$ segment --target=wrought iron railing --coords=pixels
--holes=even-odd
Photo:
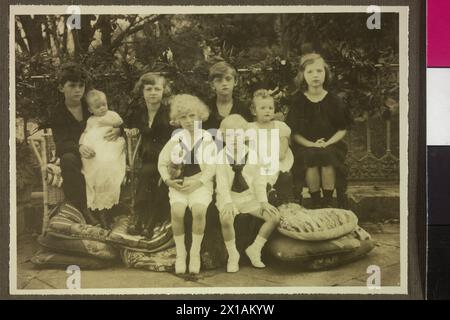
[[[384,109],[389,113],[385,118],[379,113],[375,116],[370,117],[367,112],[364,117],[365,121],[356,124],[354,130],[350,130],[346,140],[349,147],[349,153],[347,158],[347,162],[349,167],[349,180],[391,181],[399,183],[399,133],[399,111],[397,105],[397,110],[387,110],[385,106],[380,106],[380,109]],[[382,82],[387,82],[396,85],[399,83],[398,65],[392,65],[385,67],[379,64],[373,74],[376,74],[374,87],[379,88]],[[385,101],[385,97],[381,97],[380,101]]]
[[[365,130],[365,135],[359,136],[365,138],[365,142],[358,141],[355,146],[355,139],[351,138],[363,130],[350,130],[346,141],[349,148],[349,152],[346,160],[349,168],[349,180],[369,180],[398,181],[399,177],[399,159],[398,155],[399,147],[398,143],[399,131],[393,132],[392,125],[393,120],[382,120],[378,119],[374,120],[369,118],[366,122],[359,124]],[[384,127],[384,130],[378,130],[377,136],[373,135],[373,123],[377,121],[379,126]],[[373,152],[373,142],[377,142],[377,152]],[[393,140],[395,140],[395,146],[393,149]],[[384,131],[384,135],[379,133]],[[384,147],[382,147],[383,143],[384,138]]]

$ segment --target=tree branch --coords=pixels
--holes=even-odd
[[[41,52],[44,48],[44,41],[41,30],[41,25],[43,21],[43,16],[37,15],[32,18],[28,15],[22,15],[17,17],[21,23],[27,39],[29,48],[30,55],[33,56],[36,54]]]
[[[157,15],[155,16],[151,16],[147,18],[145,18],[141,21],[134,25],[130,24],[130,26],[113,41],[112,40],[111,44],[108,49],[111,53],[114,53],[117,49],[121,45],[123,40],[127,37],[143,29],[145,24],[145,23],[149,23],[158,21],[165,17],[165,15]]]

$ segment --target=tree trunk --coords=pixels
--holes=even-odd
[[[94,27],[95,29],[99,29],[101,31],[101,35],[102,47],[107,48],[111,45],[111,41],[113,30],[111,23],[111,16],[107,15],[101,15],[98,20]]]
[[[56,17],[52,16],[48,16],[48,24],[47,28],[49,31],[49,36],[51,35],[53,38],[53,42],[56,50],[55,51],[55,56],[60,57],[60,50],[61,46],[59,37],[57,31]]]
[[[48,25],[45,25],[44,31],[43,31],[45,35],[44,38],[45,50],[50,54],[52,54],[52,34],[51,30]]]
[[[24,15],[20,16],[17,16],[22,25],[26,35],[26,38],[28,42],[30,55],[33,56],[39,53],[45,49],[44,39],[42,35],[42,22],[44,22],[45,16],[39,15],[35,15],[33,19],[28,15]]]
[[[290,50],[289,46],[289,42],[286,35],[286,21],[287,19],[286,14],[281,14],[280,17],[280,25],[281,41],[281,45],[283,53],[284,58],[287,59],[288,54]]]
[[[93,29],[91,25],[91,21],[96,19],[97,18],[93,15],[82,15],[81,22],[81,28],[79,31],[79,39],[80,47],[83,53],[87,52],[92,41],[95,30]]]
[[[17,44],[18,44],[22,51],[22,52],[30,54],[29,49],[23,38],[21,34],[21,32],[16,21],[15,26],[15,40]]]
[[[64,29],[62,37],[62,53],[65,55],[67,55],[68,51],[67,49],[68,33],[68,29],[66,24],[67,22],[67,16],[64,16]]]
[[[80,51],[79,33],[79,30],[75,29],[70,30],[70,31],[72,34],[74,49],[74,57],[78,57],[80,53],[81,49]]]

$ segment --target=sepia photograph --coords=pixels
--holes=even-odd
[[[408,6],[36,6],[14,5],[10,7],[10,190],[10,293],[21,295],[100,294],[340,294],[408,294],[408,253]]]

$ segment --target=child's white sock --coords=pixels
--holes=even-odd
[[[225,241],[225,245],[228,253],[227,272],[235,272],[239,271],[239,262],[240,256],[235,243],[235,239],[231,239],[233,240]]]
[[[190,252],[189,270],[190,272],[195,274],[199,273],[201,264],[200,255],[201,244],[203,239],[204,234],[194,234],[193,232],[192,237],[192,242]]]
[[[261,259],[261,251],[267,241],[268,240],[258,235],[252,244],[245,251],[251,262],[254,267],[259,268],[264,268],[265,266]]]
[[[183,233],[182,235],[174,236],[174,240],[176,248],[176,252],[177,256],[182,256],[186,257],[185,239],[185,235]]]
[[[258,234],[254,241],[252,245],[254,247],[258,249],[261,251],[267,241],[268,240],[264,238],[259,235]]]
[[[193,232],[192,237],[192,242],[190,252],[191,257],[192,255],[196,256],[200,255],[201,244],[203,239],[204,234],[194,234]]]
[[[174,239],[176,248],[176,252],[175,271],[176,274],[181,274],[186,272],[186,258],[185,239],[185,235],[183,234],[178,236],[174,236]]]
[[[225,244],[229,257],[234,257],[239,256],[239,253],[236,247],[235,240],[236,239],[231,239],[233,240],[225,241]]]

